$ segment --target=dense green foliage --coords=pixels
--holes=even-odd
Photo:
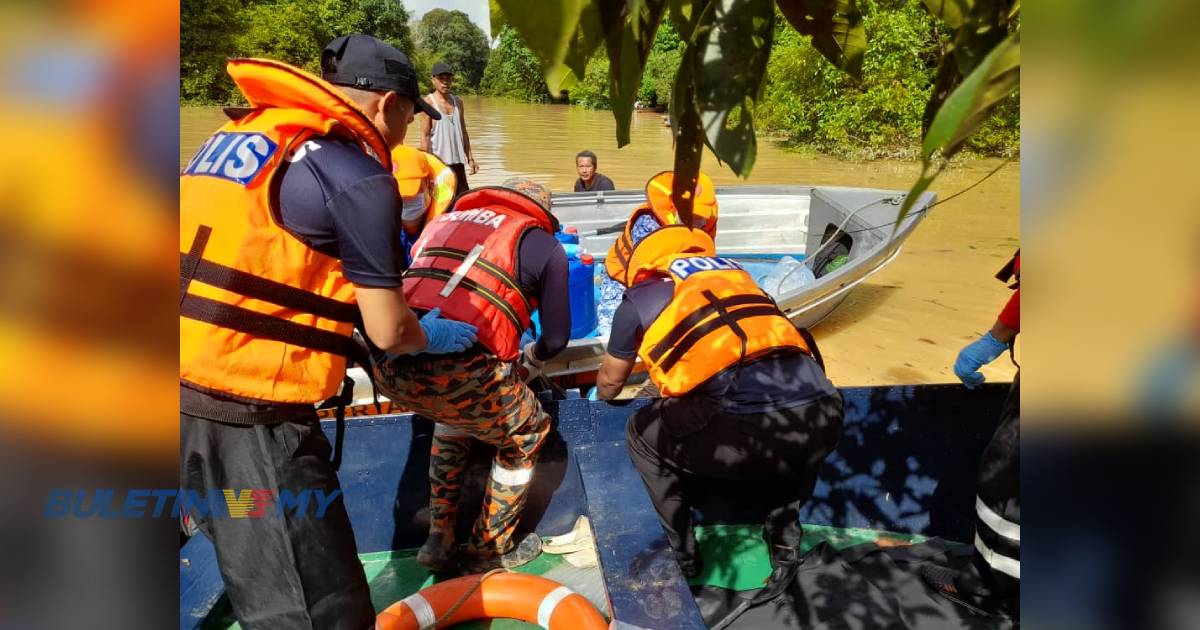
[[[888,156],[911,157],[917,154],[922,138],[921,120],[948,34],[944,25],[930,16],[919,0],[858,0],[868,38],[860,82],[837,69],[781,16],[777,16],[774,39],[763,96],[754,113],[757,128],[795,145],[845,157],[867,158]],[[506,28],[501,45],[507,53],[494,52],[486,71],[496,78],[484,87],[485,93],[542,103],[548,98],[534,54],[511,28]],[[659,26],[642,79],[639,98],[646,106],[667,107],[683,51],[683,42],[668,20]],[[1019,98],[1016,94],[1001,105],[966,145],[969,150],[988,155],[1011,155],[1019,149]],[[603,47],[588,62],[584,78],[569,89],[570,102],[602,110],[609,107],[609,66]]]
[[[181,4],[181,102],[195,104],[226,104],[239,102],[240,95],[225,72],[226,60],[237,57],[267,57],[287,62],[313,72],[318,72],[320,53],[324,45],[337,36],[349,33],[369,33],[406,51],[414,50],[413,39],[408,26],[409,14],[399,0],[206,0],[184,0]],[[420,76],[428,75],[428,63],[419,55],[414,55]]]
[[[470,20],[468,15],[461,11],[448,11],[444,9],[433,9],[423,16],[417,26],[415,35],[417,47],[431,64],[439,61],[447,63],[454,69],[459,80],[455,85],[469,90],[477,87],[481,81],[490,51],[487,38],[483,31]]]
[[[436,9],[426,14],[410,34],[409,15],[400,0],[183,0],[181,7],[181,101],[194,104],[231,104],[241,98],[223,69],[228,57],[270,56],[316,72],[321,47],[335,36],[351,32],[367,32],[411,52],[424,90],[429,88],[428,70],[435,61],[446,61],[458,70],[464,92],[477,88],[481,93],[533,102],[551,100],[538,59],[511,25],[502,27],[495,50],[489,52],[485,34],[461,12]],[[753,111],[756,128],[795,145],[847,157],[914,156],[921,142],[921,119],[939,63],[951,35],[945,24],[931,17],[919,0],[858,0],[868,41],[860,82],[833,67],[809,41],[778,15],[762,99]],[[685,47],[671,20],[662,20],[656,32],[637,95],[644,106],[666,108]],[[1015,94],[1002,103],[965,145],[969,150],[988,155],[1013,155],[1019,148],[1019,96]],[[567,96],[572,103],[603,110],[611,107],[609,61],[602,45],[588,61],[583,78],[570,88]]]
[[[804,37],[783,23],[777,26],[764,96],[755,113],[758,124],[794,143],[842,156],[869,157],[888,155],[915,156],[921,141],[921,120],[944,44],[941,28],[918,1],[859,0],[869,40],[860,83],[829,65]],[[966,146],[982,154],[1005,154],[1016,152],[1019,141],[1019,100],[1014,96],[991,117]]]
[[[511,27],[505,26],[498,35],[499,42],[490,55],[480,86],[483,93],[531,102],[548,102],[549,93],[542,75],[538,59]]]

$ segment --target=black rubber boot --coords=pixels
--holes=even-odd
[[[452,545],[446,545],[444,536],[440,533],[434,533],[429,535],[426,541],[417,553],[416,561],[422,565],[437,573],[450,574],[457,573],[459,568],[457,559]]]
[[[474,556],[469,556],[464,565],[463,569],[466,574],[482,573],[497,568],[515,568],[528,563],[535,559],[541,554],[542,547],[541,538],[534,533],[529,533],[514,547],[504,555],[482,557]]]

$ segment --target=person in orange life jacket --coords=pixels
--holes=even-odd
[[[598,307],[598,329],[601,335],[606,335],[611,327],[612,317],[626,289],[621,281],[627,259],[633,247],[648,235],[662,226],[680,224],[678,214],[671,199],[673,172],[663,171],[650,178],[645,186],[646,203],[635,209],[627,220],[623,231],[611,246],[605,261],[606,273],[602,276],[600,296]],[[700,228],[712,237],[716,237],[718,206],[713,183],[707,175],[699,172],[696,188],[693,194],[693,226]]]
[[[923,572],[924,579],[935,587],[985,610],[1001,610],[1015,617],[1019,615],[1020,573],[1020,459],[1019,386],[1020,374],[1018,370],[1002,408],[998,427],[981,455],[977,479],[975,552],[972,565],[964,571],[954,571],[941,567],[927,567]],[[1005,283],[1015,277],[1014,291],[990,331],[961,351],[954,365],[955,374],[972,390],[985,381],[978,368],[1003,354],[1011,346],[1020,330],[1019,294],[1020,256],[1019,250],[995,277]]]
[[[399,233],[401,248],[405,258],[405,267],[411,262],[411,249],[425,224],[447,210],[456,193],[456,174],[433,154],[401,144],[392,150],[393,174],[396,180],[402,203],[401,214],[402,229]]]
[[[359,321],[373,343],[397,353],[459,351],[475,341],[472,326],[428,314],[419,320],[403,300],[401,257],[395,242],[400,208],[388,150],[401,142],[416,110],[435,115],[420,103],[415,73],[405,54],[369,36],[353,35],[336,38],[322,51],[322,78],[270,59],[231,60],[227,69],[250,105],[209,138],[180,175],[180,481],[182,489],[204,493],[213,488],[301,493],[320,491],[337,497],[319,519],[313,509],[247,520],[191,513],[182,518],[185,532],[202,531],[213,540],[222,577],[236,616],[243,628],[366,628],[375,614],[326,440],[316,416],[315,405],[336,395],[350,357],[367,362],[350,335]]]
[[[515,533],[540,448],[549,431],[549,419],[522,374],[562,351],[570,337],[567,258],[553,235],[558,223],[550,212],[550,193],[545,187],[527,179],[513,179],[498,187],[479,187],[457,198],[452,209],[427,225],[414,248],[414,260],[404,279],[405,296],[415,310],[440,308],[444,316],[472,323],[479,329],[479,343],[461,354],[442,357],[375,356],[375,373],[381,392],[406,408],[436,421],[430,465],[430,534],[417,556],[418,562],[439,572],[477,571],[522,565],[540,554],[540,539],[532,533],[518,540]],[[471,444],[475,440],[497,447],[481,513],[459,554],[455,531],[463,471]],[[542,334],[535,342],[521,344],[533,310],[539,309]]]
[[[655,507],[683,573],[692,578],[702,568],[691,526],[692,487],[696,479],[768,480],[772,489],[763,534],[776,567],[795,560],[800,540],[799,507],[811,495],[820,465],[835,446],[842,428],[842,398],[826,376],[811,338],[797,329],[736,262],[716,256],[713,240],[703,231],[679,225],[662,227],[642,240],[632,251],[624,280],[629,289],[617,311],[593,398],[610,401],[621,391],[639,356],[662,397],[633,413],[626,426],[627,448]]]

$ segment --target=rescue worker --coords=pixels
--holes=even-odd
[[[662,397],[632,414],[626,426],[627,449],[642,478],[684,575],[693,578],[702,569],[692,528],[691,504],[684,482],[700,478],[763,481],[780,490],[762,532],[774,566],[796,561],[801,537],[799,509],[812,493],[819,467],[839,439],[843,417],[841,396],[825,375],[816,346],[806,331],[798,330],[736,262],[716,256],[714,242],[704,231],[678,225],[661,227],[641,241],[630,253],[624,283],[629,288],[616,314],[594,393],[596,399],[611,400],[619,393],[639,356]]]
[[[598,307],[598,329],[601,336],[608,333],[615,312],[625,291],[623,282],[625,269],[631,251],[642,239],[661,226],[679,224],[680,220],[671,198],[673,182],[673,171],[665,171],[657,174],[648,181],[645,188],[646,202],[634,210],[628,218],[620,236],[614,241],[605,260],[606,273],[602,278],[600,300]],[[699,227],[715,240],[718,210],[714,186],[707,175],[700,173],[693,199],[693,226]]]
[[[441,357],[376,356],[375,371],[381,392],[411,411],[436,421],[430,460],[430,534],[417,556],[418,563],[447,574],[462,569],[469,573],[522,565],[540,554],[540,539],[533,533],[518,541],[514,536],[539,450],[550,430],[549,418],[525,382],[543,363],[564,349],[571,334],[566,253],[553,236],[558,222],[550,212],[550,192],[529,179],[512,179],[500,187],[480,187],[458,197],[450,211],[428,224],[414,247],[414,262],[403,278],[407,302],[416,310],[440,309],[444,316],[473,324],[478,328],[478,343],[465,352]],[[460,556],[455,531],[463,473],[473,439],[497,448],[481,510]],[[534,342],[521,345],[535,308],[539,310],[542,336]]]
[[[1001,411],[1000,423],[981,456],[977,481],[975,550],[970,570],[955,572],[939,567],[928,567],[923,574],[927,581],[940,590],[987,610],[998,610],[1019,617],[1020,573],[1020,466],[1019,384],[1020,374],[1018,370]],[[1019,250],[996,277],[1005,283],[1015,277],[1017,282],[1010,286],[1015,289],[990,331],[960,351],[953,370],[968,388],[973,389],[985,381],[978,368],[1010,350],[1020,330],[1020,301],[1019,297],[1020,255]]]
[[[185,514],[184,529],[203,531],[213,542],[227,594],[242,628],[366,628],[374,621],[374,611],[326,440],[313,406],[337,394],[349,357],[366,364],[351,336],[358,321],[374,344],[395,353],[460,351],[475,341],[472,326],[430,314],[419,320],[406,304],[401,287],[402,258],[396,244],[400,203],[391,169],[390,148],[401,143],[416,111],[438,115],[421,101],[414,70],[406,54],[365,34],[334,39],[321,53],[322,79],[279,61],[237,58],[226,68],[249,103],[204,144],[180,175],[180,484],[185,491],[234,493],[307,494],[319,490],[336,497],[320,519],[311,505],[276,514],[266,504],[261,519]]]
[[[410,262],[411,248],[425,225],[448,209],[455,195],[457,183],[455,172],[433,154],[405,145],[399,145],[392,150],[393,172],[402,201],[401,220],[403,228],[399,235],[406,264]]]

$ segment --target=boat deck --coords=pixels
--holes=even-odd
[[[980,453],[993,432],[1007,384],[991,383],[974,392],[955,385],[841,388],[846,410],[845,428],[837,450],[825,463],[812,497],[800,514],[808,536],[851,542],[889,532],[888,537],[939,537],[956,541],[971,541],[974,524],[975,478]],[[555,424],[534,476],[525,517],[529,528],[546,537],[570,532],[580,514],[588,516],[594,535],[607,612],[618,621],[643,628],[704,628],[704,623],[686,580],[681,576],[642,484],[624,449],[624,425],[630,413],[649,401],[634,400],[613,404],[575,399],[545,402]],[[429,575],[413,567],[411,551],[424,541],[424,524],[413,517],[428,500],[427,466],[432,424],[406,415],[348,419],[341,479],[358,546],[381,608],[422,585]],[[705,583],[741,587],[760,583],[766,572],[766,555],[757,538],[754,494],[743,487],[715,490],[698,504],[707,571],[700,579]],[[180,551],[180,628],[220,627],[222,586],[211,544],[203,536],[194,538]],[[491,455],[480,448],[466,474],[461,521],[473,518],[467,510],[475,501],[467,491],[472,478],[482,487]],[[553,571],[556,567],[536,564],[528,569]]]

